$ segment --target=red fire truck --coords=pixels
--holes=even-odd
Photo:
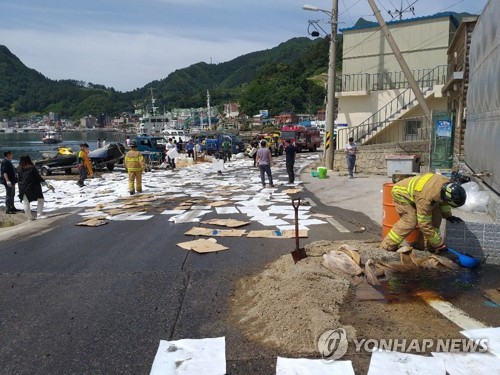
[[[320,131],[315,127],[309,127],[297,125],[293,125],[291,126],[282,126],[280,139],[281,138],[283,143],[290,139],[294,142],[298,152],[307,149],[310,151],[316,151],[320,146],[321,140]]]

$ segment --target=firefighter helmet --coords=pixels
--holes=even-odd
[[[441,189],[441,199],[449,204],[454,207],[460,207],[465,203],[466,199],[466,192],[463,187],[456,183],[448,182],[443,185]]]

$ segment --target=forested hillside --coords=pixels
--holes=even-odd
[[[104,113],[111,117],[149,103],[152,87],[159,108],[190,107],[201,107],[206,105],[206,91],[210,90],[213,105],[220,106],[229,101],[241,101],[245,113],[254,114],[260,109],[267,108],[273,116],[284,110],[313,111],[323,105],[324,95],[324,84],[308,79],[313,75],[326,72],[328,56],[328,39],[313,40],[306,38],[294,38],[269,50],[254,52],[234,59],[228,62],[217,64],[198,63],[174,72],[164,79],[149,83],[140,89],[123,93],[102,85],[72,80],[51,80],[34,70],[27,67],[4,46],[0,46],[0,119],[38,114],[46,114],[51,111],[59,113],[63,117],[76,119],[89,114],[98,115]]]

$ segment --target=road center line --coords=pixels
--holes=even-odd
[[[309,204],[312,208],[313,207],[317,206],[317,205],[313,200],[309,198],[305,198],[305,199]]]
[[[465,330],[469,330],[483,328],[488,327],[481,322],[477,320],[472,318],[466,313],[449,302],[442,299],[438,296],[433,293],[423,292],[425,293],[418,293],[419,296],[429,305],[435,309],[448,319],[458,326]]]
[[[327,218],[325,219],[340,232],[344,233],[348,233],[351,232],[347,229],[345,227],[332,217]]]

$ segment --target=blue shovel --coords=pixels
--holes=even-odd
[[[453,249],[449,248],[448,247],[448,251],[457,256],[459,265],[466,268],[472,268],[476,267],[479,263],[479,259],[463,254]]]

